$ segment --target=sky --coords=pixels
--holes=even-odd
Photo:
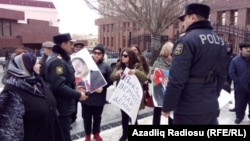
[[[88,7],[84,0],[43,0],[45,1],[49,1],[53,2],[58,12],[58,17],[60,20],[58,24],[60,33],[66,33],[68,32],[72,34],[77,34],[90,35],[88,34],[97,35],[98,33],[98,28],[95,24],[95,19],[98,19],[99,17],[98,13]]]

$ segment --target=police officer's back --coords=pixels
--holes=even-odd
[[[174,110],[175,115],[174,120],[174,124],[216,124],[217,113],[219,108],[218,100],[217,99],[226,77],[226,69],[225,64],[227,56],[226,55],[226,48],[223,41],[216,33],[212,31],[212,26],[208,20],[210,9],[207,5],[197,3],[193,3],[186,6],[184,15],[178,17],[183,21],[183,25],[185,30],[185,34],[179,38],[175,44],[173,54],[173,58],[170,70],[169,82],[167,88],[166,94],[164,98],[163,115],[168,116],[170,111]]]

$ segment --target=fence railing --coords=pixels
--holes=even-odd
[[[245,28],[241,28],[233,26],[227,25],[213,25],[214,29],[215,32],[217,33],[223,38],[227,41],[232,43],[232,44],[234,48],[234,52],[237,53],[239,52],[239,48],[238,47],[240,43],[245,42],[250,42],[250,33],[249,29]]]

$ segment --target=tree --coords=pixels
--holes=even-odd
[[[84,0],[90,8],[96,10],[101,16],[117,19],[121,21],[131,22],[136,24],[142,27],[151,33],[151,42],[152,60],[155,60],[159,53],[161,47],[161,43],[159,39],[159,35],[160,35],[171,25],[177,20],[179,16],[183,13],[184,9],[183,7],[188,3],[195,2],[202,2],[205,0]]]

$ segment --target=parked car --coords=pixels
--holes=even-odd
[[[105,57],[104,61],[110,65],[113,71],[113,69],[114,69],[119,58],[119,54],[118,57],[106,54],[105,53],[104,59]]]

